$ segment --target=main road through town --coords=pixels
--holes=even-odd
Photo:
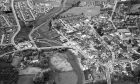
[[[11,6],[13,13],[15,19],[17,24],[17,28],[18,28],[14,35],[12,36],[11,40],[12,44],[16,46],[15,42],[14,41],[15,36],[18,34],[21,28],[20,23],[19,25],[19,20],[18,20],[14,6],[14,0],[11,0]]]

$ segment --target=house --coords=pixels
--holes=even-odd
[[[33,10],[34,8],[34,4],[36,4],[32,1],[34,0],[27,0],[27,5],[28,3],[29,8]]]
[[[125,40],[129,40],[132,36],[130,35],[132,35],[130,31],[127,29],[119,29],[117,30],[118,36],[121,38],[119,39]]]

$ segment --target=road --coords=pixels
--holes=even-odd
[[[105,48],[111,52],[112,57],[111,64],[112,63],[114,63],[115,57],[114,53],[110,47],[101,37],[98,33],[91,24],[91,28],[93,28],[93,34],[95,34],[98,39]],[[107,67],[106,75],[107,73],[106,77],[107,75],[107,83],[110,84],[111,84],[110,69],[111,71],[110,67],[112,67],[108,65],[111,63],[106,63],[104,64],[103,65]]]
[[[115,3],[114,7],[113,8],[112,13],[109,19],[108,19],[112,24],[115,29],[117,29],[115,25],[112,20],[113,15],[116,9],[118,2],[118,0],[116,0]]]
[[[34,47],[28,48],[17,50],[12,51],[7,53],[5,53],[1,55],[0,56],[1,57],[5,56],[6,54],[11,53],[17,52],[29,49],[33,49],[42,50],[47,50],[45,51],[49,50],[62,49],[73,49],[71,47],[67,46],[55,46],[51,47],[44,47],[38,48]]]
[[[115,4],[113,8],[112,13],[109,19],[110,20],[112,20],[112,18],[117,6],[118,0],[115,0]]]
[[[3,43],[3,39],[4,41],[5,34],[4,34],[2,35],[1,36],[1,44],[0,42],[1,46]]]
[[[17,17],[16,12],[14,6],[14,0],[11,0],[11,5],[13,13],[14,16],[18,27],[16,28],[18,28],[16,33],[15,31],[15,33],[11,39],[12,44],[16,46],[16,45],[14,41],[15,36],[18,34],[21,28],[19,21]]]

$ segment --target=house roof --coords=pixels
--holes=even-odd
[[[127,29],[119,29],[116,31],[124,33],[123,32],[125,33],[126,32],[131,32]]]

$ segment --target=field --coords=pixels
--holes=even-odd
[[[34,76],[35,75],[22,75],[24,76],[19,76],[19,79],[17,84],[34,84],[32,80]]]
[[[41,42],[37,42],[37,44],[40,48],[42,45],[42,47],[47,46],[61,46],[62,44],[59,40],[59,36],[61,35],[57,34],[57,32],[51,29],[50,28],[47,23],[45,24],[44,24],[41,26],[39,28],[37,32],[39,34],[39,35],[33,37],[37,37],[35,38]],[[34,35],[34,33],[37,33],[35,32],[31,35]],[[43,46],[43,45],[44,45],[45,46]]]
[[[55,80],[57,84],[77,84],[77,77],[75,73],[71,71],[72,72],[63,72],[58,74],[58,76],[56,76]]]
[[[33,29],[33,25],[31,24],[27,26],[23,21],[19,21],[21,28],[17,35],[16,35],[14,39],[15,39],[15,42],[19,42],[30,41],[29,36],[28,36],[32,29]]]
[[[77,7],[73,8],[66,12],[61,15],[63,15],[71,13],[77,15],[78,15],[82,13],[83,13],[87,16],[94,16],[100,13],[100,7]]]

